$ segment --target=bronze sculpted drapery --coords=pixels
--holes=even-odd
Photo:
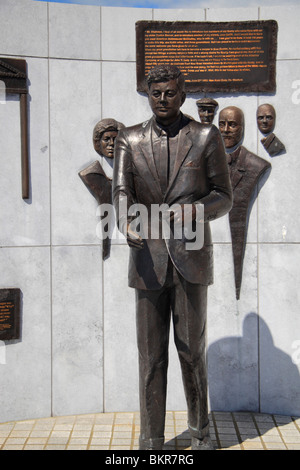
[[[139,360],[141,429],[140,434],[140,449],[163,449],[164,435],[170,317],[173,318],[175,342],[180,361],[188,409],[188,424],[192,439],[192,450],[212,449],[209,431],[207,400],[207,379],[205,359],[205,343],[207,286],[213,282],[212,242],[209,222],[227,213],[231,207],[232,195],[227,162],[221,135],[215,126],[201,124],[182,114],[179,110],[185,99],[183,74],[174,66],[161,64],[149,72],[147,80],[149,103],[154,115],[149,121],[121,130],[116,140],[113,186],[113,197],[120,229],[126,237],[130,247],[129,264],[129,286],[136,288],[136,313]],[[188,219],[194,220],[198,205],[204,205],[204,247],[193,251],[186,250],[185,239],[165,239],[162,234],[156,239],[150,237],[142,239],[140,235],[132,230],[130,218],[117,213],[122,200],[129,207],[137,203],[144,205],[150,215],[153,205],[167,204],[170,208],[176,202],[177,210],[174,215],[174,221],[180,218],[183,204],[188,207]]]
[[[120,129],[124,128],[124,124],[110,118],[106,118],[98,122],[95,126],[93,132],[93,145],[95,150],[99,155],[101,161],[97,160],[78,173],[80,177],[91,193],[99,204],[112,204],[112,179],[113,169],[114,147],[115,139]],[[103,259],[105,259],[109,256],[110,250],[110,239],[108,237],[103,239],[102,252]]]

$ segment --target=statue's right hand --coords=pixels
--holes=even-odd
[[[144,246],[143,240],[136,232],[131,229],[129,225],[127,227],[127,241],[128,245],[132,248],[142,249]]]

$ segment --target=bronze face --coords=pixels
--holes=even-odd
[[[117,135],[119,130],[124,129],[125,125],[111,118],[105,118],[98,122],[95,126],[93,130],[93,145],[96,152],[100,155],[112,158],[114,157],[114,141]]]
[[[101,137],[99,142],[100,152],[103,155],[107,157],[112,158],[114,157],[114,145],[115,139],[118,133],[117,131],[111,130],[112,131],[107,131],[103,133]]]
[[[207,124],[211,124],[214,118],[214,113],[215,109],[213,106],[203,105],[202,106],[198,106],[198,114],[202,123]]]
[[[275,110],[273,106],[269,104],[264,104],[260,106],[259,106],[257,110],[257,124],[259,129],[263,134],[267,134],[274,131],[276,116]]]
[[[118,133],[118,131],[114,129],[108,129],[108,130],[98,133],[100,132],[94,132],[93,141],[94,148],[99,155],[105,156],[111,158],[115,157],[114,156],[114,142],[116,137]]]
[[[174,122],[178,116],[180,112],[180,108],[184,102],[186,96],[184,92],[179,89],[176,79],[165,82],[152,83],[149,90],[149,102],[150,106],[158,121],[162,124],[166,126]]]
[[[244,119],[243,112],[237,107],[232,106],[224,109],[220,112],[219,119],[219,128],[226,148],[233,148],[242,140],[244,128]]]
[[[198,113],[201,123],[207,124],[211,124],[213,121],[215,114],[216,109],[218,105],[218,102],[211,98],[202,98],[198,100],[197,99],[196,104],[198,109]]]

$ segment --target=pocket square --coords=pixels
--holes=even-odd
[[[187,162],[184,166],[184,167],[191,168],[195,168],[199,167],[199,166],[198,162],[191,161]]]

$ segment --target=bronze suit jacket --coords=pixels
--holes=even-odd
[[[165,240],[162,236],[157,239],[151,239],[151,234],[144,242],[144,248],[140,250],[134,248],[130,248],[129,271],[129,286],[141,289],[155,290],[163,286],[166,277],[169,255],[178,272],[189,282],[210,285],[213,281],[213,255],[211,235],[209,222],[225,214],[230,210],[232,203],[232,192],[224,146],[219,130],[214,126],[208,126],[184,117],[186,124],[179,132],[178,149],[173,173],[170,177],[166,194],[162,194],[153,154],[151,141],[153,117],[149,121],[120,131],[115,144],[115,156],[113,186],[113,198],[120,230],[125,222],[119,214],[119,204],[126,196],[128,207],[136,203],[142,204],[150,210],[152,204],[181,204],[202,203],[204,207],[204,246],[198,250],[186,250],[185,239],[175,239]]]
[[[99,204],[110,203],[112,202],[112,183],[110,179],[106,175],[99,161],[96,161],[78,173],[80,177],[91,193],[95,198]]]
[[[243,260],[247,235],[247,221],[249,214],[249,206],[254,193],[255,188],[262,174],[271,167],[270,163],[249,151],[245,147],[241,146],[234,152],[233,158],[235,161],[229,164],[230,170],[230,175],[233,192],[233,205],[229,215],[234,263],[236,290],[236,298],[239,299],[242,279]]]
[[[94,197],[99,204],[112,204],[112,184],[111,180],[107,177],[99,161],[95,161],[83,170],[79,172],[79,176],[90,192]],[[105,259],[109,256],[110,250],[110,240],[107,238],[103,240],[102,258]]]

